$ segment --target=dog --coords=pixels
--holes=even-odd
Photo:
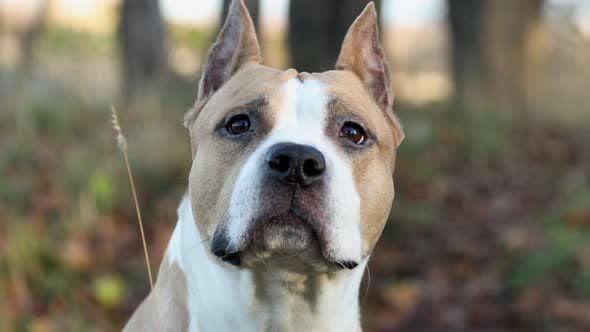
[[[222,29],[208,53],[199,84],[197,101],[184,120],[190,134],[192,158],[188,190],[178,209],[179,219],[171,237],[153,290],[138,308],[126,325],[126,331],[178,331],[361,331],[358,296],[360,284],[371,252],[385,225],[394,196],[393,176],[397,149],[404,136],[399,120],[392,111],[393,100],[386,63],[378,35],[377,13],[373,4],[369,3],[347,32],[334,70],[321,73],[298,72],[294,69],[279,70],[264,66],[253,23],[242,0],[233,0]]]

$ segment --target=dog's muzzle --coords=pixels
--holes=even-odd
[[[247,231],[237,239],[230,239],[226,227],[230,220],[218,227],[212,238],[211,252],[225,262],[237,266],[245,265],[244,258],[249,252],[260,253],[286,252],[296,257],[297,253],[308,252],[302,256],[310,258],[309,252],[316,252],[313,257],[320,258],[341,268],[354,269],[358,264],[352,261],[337,262],[328,259],[324,251],[327,245],[326,228],[327,211],[325,202],[329,193],[327,189],[327,168],[325,156],[317,149],[308,145],[283,142],[271,146],[265,153],[260,166],[262,175],[261,190],[258,199],[257,213],[248,223]]]

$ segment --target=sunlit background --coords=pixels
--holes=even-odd
[[[362,287],[363,327],[368,331],[576,331],[590,331],[590,0],[383,0],[379,2],[383,43],[387,52],[396,99],[394,109],[404,125],[407,136],[399,150],[395,176],[396,198],[388,225],[374,253]],[[109,120],[111,103],[117,106],[128,138],[131,162],[136,176],[153,265],[156,269],[176,220],[176,207],[185,190],[191,161],[188,135],[180,120],[194,101],[199,72],[206,50],[221,25],[222,0],[152,0],[151,25],[132,29],[138,14],[131,12],[126,36],[122,16],[124,5],[138,0],[0,0],[0,331],[106,331],[119,330],[149,289],[127,175]],[[300,56],[306,47],[290,40],[290,21],[311,38],[318,31],[305,31],[306,13],[291,11],[289,0],[260,0],[258,27],[267,65],[287,69],[294,63],[304,63],[316,71],[334,60]],[[146,69],[136,69],[149,54],[156,65]],[[343,36],[328,36],[337,45]],[[140,39],[154,40],[147,45],[135,42]]]

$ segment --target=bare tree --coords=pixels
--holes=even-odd
[[[348,29],[354,20],[362,11],[370,0],[297,0],[290,1],[289,16],[289,31],[288,40],[292,66],[298,70],[313,71],[320,71],[333,69],[339,53],[342,41]]]
[[[159,8],[158,0],[124,0],[122,4],[120,22],[118,29],[119,42],[122,55],[122,78],[124,86],[124,94],[127,99],[132,99],[143,92],[148,87],[156,82],[169,73],[166,45],[165,33]]]
[[[35,61],[35,47],[42,34],[46,30],[49,11],[51,7],[51,0],[43,0],[37,8],[32,22],[26,29],[21,32],[19,40],[20,46],[20,52],[21,56],[19,60],[19,66],[21,74],[25,75],[31,72]]]
[[[465,109],[482,98],[483,62],[482,64],[481,29],[481,1],[477,0],[448,0],[449,14],[449,22],[450,34],[453,46],[451,50],[451,58],[457,105],[459,109]]]
[[[537,65],[541,49],[536,45],[541,19],[543,0],[448,0],[450,33],[453,46],[452,51],[452,62],[456,94],[457,108],[464,109],[481,108],[482,105],[500,110],[527,112],[530,108],[539,91],[537,74],[538,70]]]

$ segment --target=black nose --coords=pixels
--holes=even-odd
[[[322,178],[326,168],[326,163],[323,154],[315,148],[310,146],[291,143],[280,143],[271,147],[266,154],[266,160],[271,176],[280,180],[288,184],[304,186],[308,186]]]

